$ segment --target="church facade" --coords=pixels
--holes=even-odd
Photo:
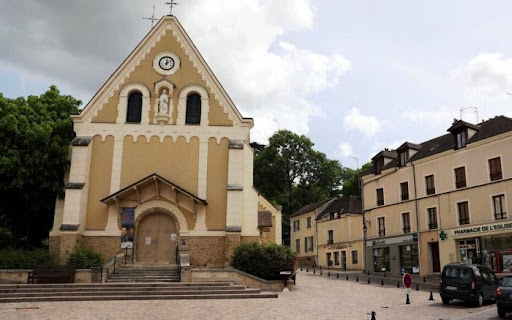
[[[261,235],[281,242],[281,212],[263,199],[253,187],[253,151],[249,143],[253,120],[241,115],[175,17],[165,15],[104,84],[78,116],[73,116],[76,137],[71,144],[71,165],[66,180],[65,198],[57,201],[53,228],[50,234],[50,250],[64,260],[75,247],[92,248],[107,257],[114,255],[124,247],[133,247],[135,261],[147,263],[175,263],[176,251],[188,254],[193,267],[222,267],[228,265],[233,249],[241,242],[261,241]],[[270,213],[272,226],[260,224],[262,207]]]

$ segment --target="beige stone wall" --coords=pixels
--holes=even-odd
[[[49,239],[49,252],[57,259],[59,259],[60,253],[60,243],[61,239],[60,236],[50,236]]]
[[[190,263],[192,267],[201,268],[220,268],[224,267],[225,247],[225,237],[189,237],[189,247],[188,251],[190,258]]]
[[[296,240],[299,239],[300,241],[300,252],[296,253],[298,257],[306,257],[315,256],[316,254],[317,240],[315,234],[316,221],[315,218],[315,213],[316,212],[312,211],[290,218],[291,234],[291,240],[290,244],[292,251],[296,252]],[[303,239],[313,236],[313,251],[306,252],[304,245],[305,240]],[[296,220],[300,221],[300,230],[294,231],[294,221],[298,221]],[[311,226],[309,229],[307,226],[307,220],[308,216],[311,220]]]
[[[273,232],[273,227],[262,227],[264,228],[260,228],[260,242],[264,244],[272,243],[275,242],[275,235]]]
[[[240,244],[241,240],[241,238],[239,234],[231,234],[227,233],[225,239],[225,254],[224,258],[225,260],[225,266],[229,266],[231,264],[232,256],[233,253],[236,247]]]
[[[110,189],[113,153],[114,140],[112,136],[108,136],[103,143],[101,137],[97,135],[93,137],[90,170],[89,184],[84,187],[89,189],[88,190],[87,212],[86,221],[86,229],[104,229],[107,223],[108,215],[108,206],[99,200],[110,194]]]
[[[227,196],[228,170],[229,141],[230,140],[223,138],[218,145],[216,139],[210,138],[208,142],[208,162],[207,166],[208,170],[207,175],[207,195],[208,203],[206,215],[206,225],[209,230],[225,230],[226,226]]]
[[[89,237],[83,236],[81,240],[81,245],[82,247],[91,249],[102,254],[104,261],[110,258],[121,250],[121,244],[120,237],[105,237],[99,236]]]
[[[80,241],[82,236],[78,234],[74,234],[63,232],[61,232],[60,240],[60,247],[58,259],[60,263],[65,263],[68,257],[74,249],[74,248],[79,246],[80,245]]]
[[[151,50],[125,81],[124,84],[137,83],[143,83],[150,91],[151,95],[150,122],[153,123],[155,112],[154,107],[156,104],[156,96],[154,83],[162,79],[162,75],[158,74],[153,68],[152,64],[154,59],[157,54],[163,51],[171,51],[175,53],[179,56],[181,64],[180,69],[173,75],[165,77],[175,85],[171,99],[173,107],[171,123],[175,125],[177,116],[178,93],[186,86],[192,84],[196,84],[201,86],[207,90],[210,97],[209,102],[209,124],[219,126],[232,126],[233,123],[224,112],[215,96],[208,87],[189,59],[181,45],[171,31],[169,30]],[[117,108],[119,100],[120,87],[108,100],[92,122],[98,122],[115,123],[117,116]]]
[[[304,256],[298,257],[298,264],[299,266],[308,267],[312,267],[317,265],[316,260],[316,256],[312,255],[308,255],[310,256]]]
[[[241,243],[246,243],[259,242],[260,240],[260,238],[256,236],[242,236],[241,239]]]

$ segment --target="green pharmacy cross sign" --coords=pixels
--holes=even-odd
[[[441,230],[439,234],[439,238],[440,236],[441,240],[445,240],[446,239],[448,235],[443,231],[445,230]]]

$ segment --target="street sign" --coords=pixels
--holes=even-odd
[[[403,284],[406,289],[411,289],[412,285],[412,277],[409,273],[405,273],[403,276]]]

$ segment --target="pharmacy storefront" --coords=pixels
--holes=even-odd
[[[487,266],[496,272],[512,272],[512,221],[509,220],[505,222],[497,222],[467,227],[456,228],[447,233],[448,235],[447,239],[440,242],[448,241],[448,247],[454,248],[455,252],[449,252],[450,257],[455,257],[455,261],[469,263],[475,263],[482,264]],[[448,260],[454,260],[453,258]]]
[[[395,237],[383,238],[372,240],[368,240],[366,244],[367,254],[367,264],[371,272],[388,272],[394,275],[399,275],[405,273],[405,272],[413,274],[420,272],[419,263],[418,240],[417,232],[409,235]]]

